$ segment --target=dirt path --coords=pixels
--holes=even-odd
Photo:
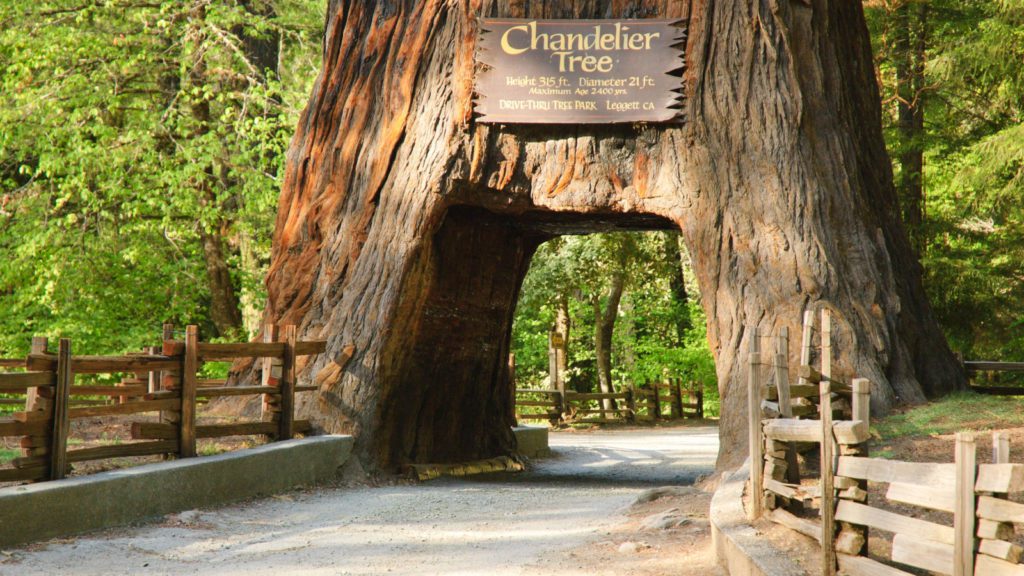
[[[528,473],[374,488],[345,488],[293,493],[266,500],[209,511],[193,511],[167,517],[163,523],[75,539],[55,541],[0,555],[0,575],[86,574],[361,575],[397,574],[510,575],[672,574],[710,576],[714,571],[706,527],[707,495],[699,492],[632,506],[637,496],[651,486],[684,485],[713,470],[718,431],[710,426],[552,434],[553,458],[538,460]],[[674,508],[689,519],[682,526],[669,529],[642,529],[640,523],[645,517]]]

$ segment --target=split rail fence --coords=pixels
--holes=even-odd
[[[663,419],[703,418],[703,391],[699,383],[684,385],[682,379],[673,378],[660,382],[650,382],[615,393],[587,393],[542,389],[515,389],[517,420],[547,420],[554,424],[567,423],[650,422]],[[543,409],[539,411],[523,411],[522,407]]]
[[[919,463],[869,457],[870,382],[859,377],[846,384],[832,377],[831,320],[826,310],[821,317],[820,370],[810,366],[813,314],[805,315],[799,381],[791,385],[785,363],[788,340],[784,331],[776,340],[778,346],[767,363],[760,349],[760,336],[754,332],[749,352],[750,482],[748,493],[748,515],[752,521],[763,517],[816,540],[822,546],[821,574],[829,576],[839,573],[851,576],[910,576],[900,565],[950,576],[1024,576],[1023,549],[1014,542],[1015,525],[1024,524],[1024,505],[1010,500],[1009,496],[1024,493],[1024,464],[1009,464],[1009,440],[996,433],[993,437],[993,463],[977,463],[975,440],[971,434],[957,434],[953,463]],[[868,558],[868,528],[892,534],[890,558]],[[796,454],[818,452],[820,467],[816,485],[802,482]],[[798,415],[789,408],[795,398],[809,398],[813,388],[817,390],[817,411]],[[868,482],[887,485],[883,505],[868,502]],[[774,362],[775,378],[766,386],[761,367]],[[895,511],[892,503],[918,510],[913,516]],[[849,401],[849,410],[833,408]]]
[[[56,353],[50,352],[47,338],[33,338],[31,353],[24,360],[3,360],[3,368],[24,368],[23,372],[0,372],[0,394],[23,396],[24,409],[0,420],[0,437],[16,437],[24,454],[0,469],[0,482],[52,480],[66,477],[71,463],[122,457],[161,455],[180,457],[196,457],[197,439],[244,435],[262,435],[281,441],[312,429],[308,421],[294,420],[295,394],[313,390],[317,387],[296,385],[296,357],[324,353],[326,341],[297,341],[295,326],[267,326],[263,343],[212,343],[199,341],[198,326],[187,326],[184,340],[173,340],[173,325],[165,325],[162,347],[119,356],[74,356],[70,339],[60,339]],[[69,450],[68,439],[72,420],[110,416],[145,414],[158,415],[158,421],[129,423],[132,442]],[[261,420],[223,424],[197,424],[196,404],[215,397],[258,395],[263,397]],[[245,358],[262,360],[262,380],[259,386],[224,386],[224,380],[203,380],[198,377],[204,363],[232,361]],[[76,385],[76,376],[92,374],[132,374],[117,385]],[[116,404],[82,405],[75,399],[104,397],[117,398]]]

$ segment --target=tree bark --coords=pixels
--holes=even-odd
[[[566,387],[566,373],[568,362],[568,355],[570,331],[570,319],[568,307],[568,295],[561,294],[556,303],[556,319],[550,330],[549,343],[549,353],[551,360],[549,387],[554,390],[558,390],[564,394]]]
[[[411,462],[468,460],[514,451],[506,371],[513,308],[530,258],[538,243],[557,234],[616,229],[679,229],[689,247],[708,319],[708,339],[716,359],[722,402],[720,465],[736,464],[745,450],[745,351],[752,327],[768,333],[784,325],[797,334],[804,309],[829,306],[837,315],[836,367],[872,379],[875,412],[962,386],[962,376],[932,316],[903,226],[881,133],[880,106],[860,2],[754,0],[570,1],[449,0],[352,2],[334,0],[329,4],[323,69],[291,147],[274,239],[266,321],[300,323],[302,337],[327,337],[329,353],[300,368],[305,381],[322,374],[320,396],[300,404],[300,412],[330,431],[356,434],[356,454],[365,464],[387,470]],[[673,17],[688,23],[682,125],[510,126],[476,124],[472,113],[473,59],[479,16],[552,18]],[[342,349],[351,344],[356,355],[340,369]]]
[[[923,253],[926,243],[924,227],[924,184],[923,180],[924,158],[924,134],[925,74],[928,21],[928,3],[921,1],[915,2],[905,1],[896,8],[896,35],[895,50],[897,85],[897,122],[902,148],[898,156],[900,171],[897,188],[904,220],[913,246],[919,255]]]
[[[612,341],[619,307],[625,284],[625,272],[621,268],[614,271],[611,277],[608,292],[604,298],[605,302],[602,307],[601,296],[595,296],[593,303],[595,318],[595,355],[600,393],[613,393],[614,389],[611,371],[612,365]],[[616,403],[611,399],[601,400],[602,410],[608,411],[616,409]]]

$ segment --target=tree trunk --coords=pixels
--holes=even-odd
[[[685,278],[685,255],[676,235],[666,235],[664,242],[664,248],[668,261],[668,265],[672,273],[669,279],[669,289],[671,294],[675,315],[676,344],[680,347],[684,345],[687,331],[691,328],[690,318],[687,307],[689,296],[686,289]]]
[[[549,336],[549,355],[551,360],[549,384],[550,388],[565,393],[566,375],[569,344],[570,322],[568,307],[568,296],[562,294],[556,303],[556,317]]]
[[[924,124],[925,78],[928,2],[905,2],[897,7],[895,52],[897,83],[897,125],[902,145],[898,158],[900,166],[900,174],[897,187],[904,221],[907,227],[912,245],[919,255],[923,253],[926,243],[924,227],[924,185],[923,180],[924,158]]]
[[[330,1],[322,71],[291,147],[277,221],[268,286],[267,321],[300,323],[302,337],[328,337],[328,353],[301,367],[304,382],[322,374],[319,397],[301,403],[299,411],[330,431],[356,434],[356,455],[366,464],[388,470],[409,462],[468,460],[513,451],[506,361],[514,306],[532,253],[540,242],[557,234],[616,229],[681,229],[700,285],[722,395],[721,466],[740,462],[746,444],[746,349],[751,327],[769,333],[784,325],[797,334],[804,308],[831,307],[838,318],[835,367],[872,379],[875,413],[883,413],[898,400],[910,402],[963,385],[962,377],[929,308],[903,226],[880,128],[880,105],[860,2],[780,2],[776,0],[531,2],[450,0],[352,2]],[[481,125],[472,121],[474,50],[480,16],[563,18],[672,17],[688,22],[682,125],[549,126]],[[331,360],[350,344],[357,352],[343,367]]]
[[[208,226],[200,222],[198,226],[203,253],[210,297],[210,315],[219,336],[235,336],[242,328],[242,316],[227,260],[224,254],[225,243],[222,237],[226,227],[219,217],[213,225]],[[211,121],[211,110],[209,102],[200,92],[192,95],[191,112],[195,127],[192,136],[197,139],[208,135]],[[204,177],[194,182],[200,205],[211,206],[217,202],[213,189],[219,184],[211,166],[204,171]],[[188,73],[188,81],[191,86],[199,88],[207,85],[207,64],[200,54],[195,59]],[[193,40],[202,45],[202,22],[206,17],[206,5],[199,5],[190,12]]]
[[[614,393],[614,389],[611,371],[612,365],[612,341],[621,298],[623,293],[625,281],[625,273],[621,268],[612,273],[609,287],[603,308],[600,296],[595,296],[593,304],[595,316],[595,355],[600,393]],[[616,409],[616,403],[611,399],[601,400],[602,410],[608,411]]]

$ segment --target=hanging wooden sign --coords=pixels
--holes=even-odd
[[[678,73],[684,65],[682,43],[685,33],[677,20],[543,20],[486,18],[482,20],[476,83],[478,121],[494,123],[582,123],[667,122],[677,117],[683,81]]]

